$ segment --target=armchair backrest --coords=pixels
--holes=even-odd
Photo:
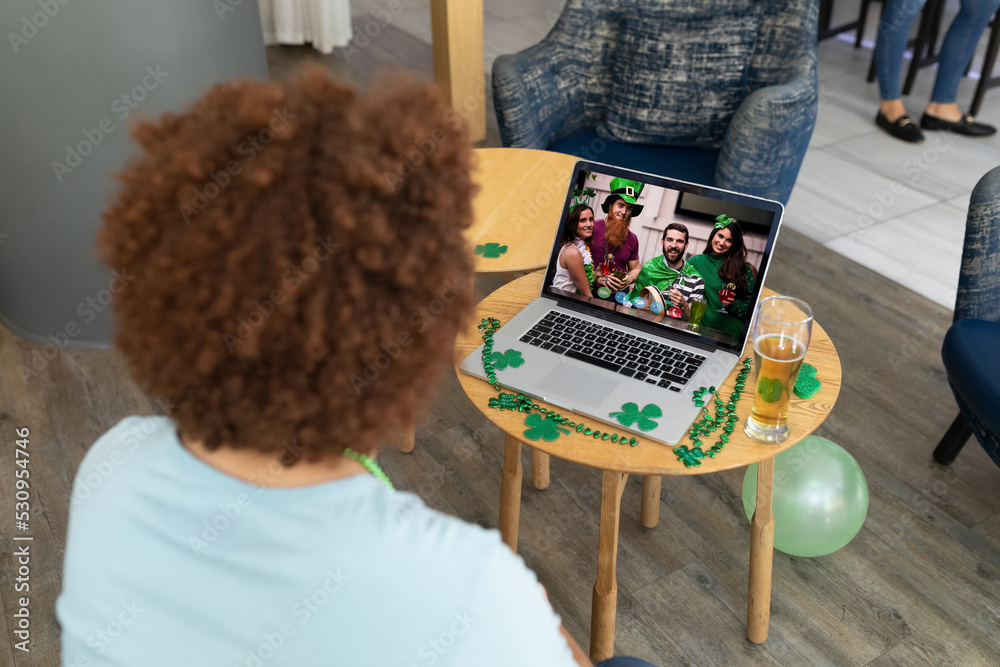
[[[627,10],[634,0],[568,0],[562,13],[545,40],[556,43],[569,54],[575,53],[573,70],[565,73],[586,92],[578,121],[568,134],[594,127],[601,122],[608,103],[613,77],[612,72]],[[818,12],[818,0],[760,0],[762,11],[757,40],[747,79],[747,94],[761,87],[783,83],[804,68],[815,68]],[[700,0],[705,3],[716,2],[723,9],[732,5],[732,0]],[[664,40],[670,40],[670,26],[664,26]],[[660,0],[664,2],[675,2],[691,5],[690,0]]]
[[[981,178],[972,194],[967,218],[958,290],[954,315],[955,320],[968,318],[995,321],[1000,321],[1000,167],[996,167]]]

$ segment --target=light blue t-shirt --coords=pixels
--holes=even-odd
[[[201,462],[180,445],[173,421],[160,417],[128,417],[100,438],[86,455],[74,482],[64,568],[63,589],[55,607],[62,627],[62,665],[134,667],[257,667],[327,665],[369,667],[527,666],[572,667],[576,664],[559,630],[560,621],[547,602],[533,572],[501,542],[499,534],[429,509],[412,493],[392,492],[369,474],[307,487],[267,488],[240,481]],[[261,469],[261,478],[281,472]]]

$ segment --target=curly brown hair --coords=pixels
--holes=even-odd
[[[137,126],[131,133],[144,150],[119,175],[124,185],[106,212],[97,243],[104,262],[136,276],[115,298],[116,346],[127,360],[132,376],[148,394],[169,398],[170,414],[183,434],[214,450],[221,446],[277,453],[293,441],[298,457],[280,459],[286,464],[341,454],[345,446],[366,453],[390,433],[414,425],[428,405],[459,326],[472,311],[472,259],[462,233],[472,222],[471,146],[467,128],[431,83],[415,83],[402,75],[381,75],[366,93],[358,93],[314,65],[286,83],[234,82],[216,86],[184,113],[169,114]]]

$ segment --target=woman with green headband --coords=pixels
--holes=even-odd
[[[756,273],[752,265],[746,262],[747,252],[741,227],[737,221],[723,214],[717,217],[714,229],[710,233],[705,251],[691,258],[689,262],[704,279],[707,306],[702,325],[707,328],[719,330],[738,338],[743,325],[750,315],[750,297],[755,286]]]

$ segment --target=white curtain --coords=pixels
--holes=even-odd
[[[300,44],[311,43],[314,48],[325,54],[331,53],[333,48],[347,46],[352,36],[350,0],[258,0],[264,36],[265,44]]]

